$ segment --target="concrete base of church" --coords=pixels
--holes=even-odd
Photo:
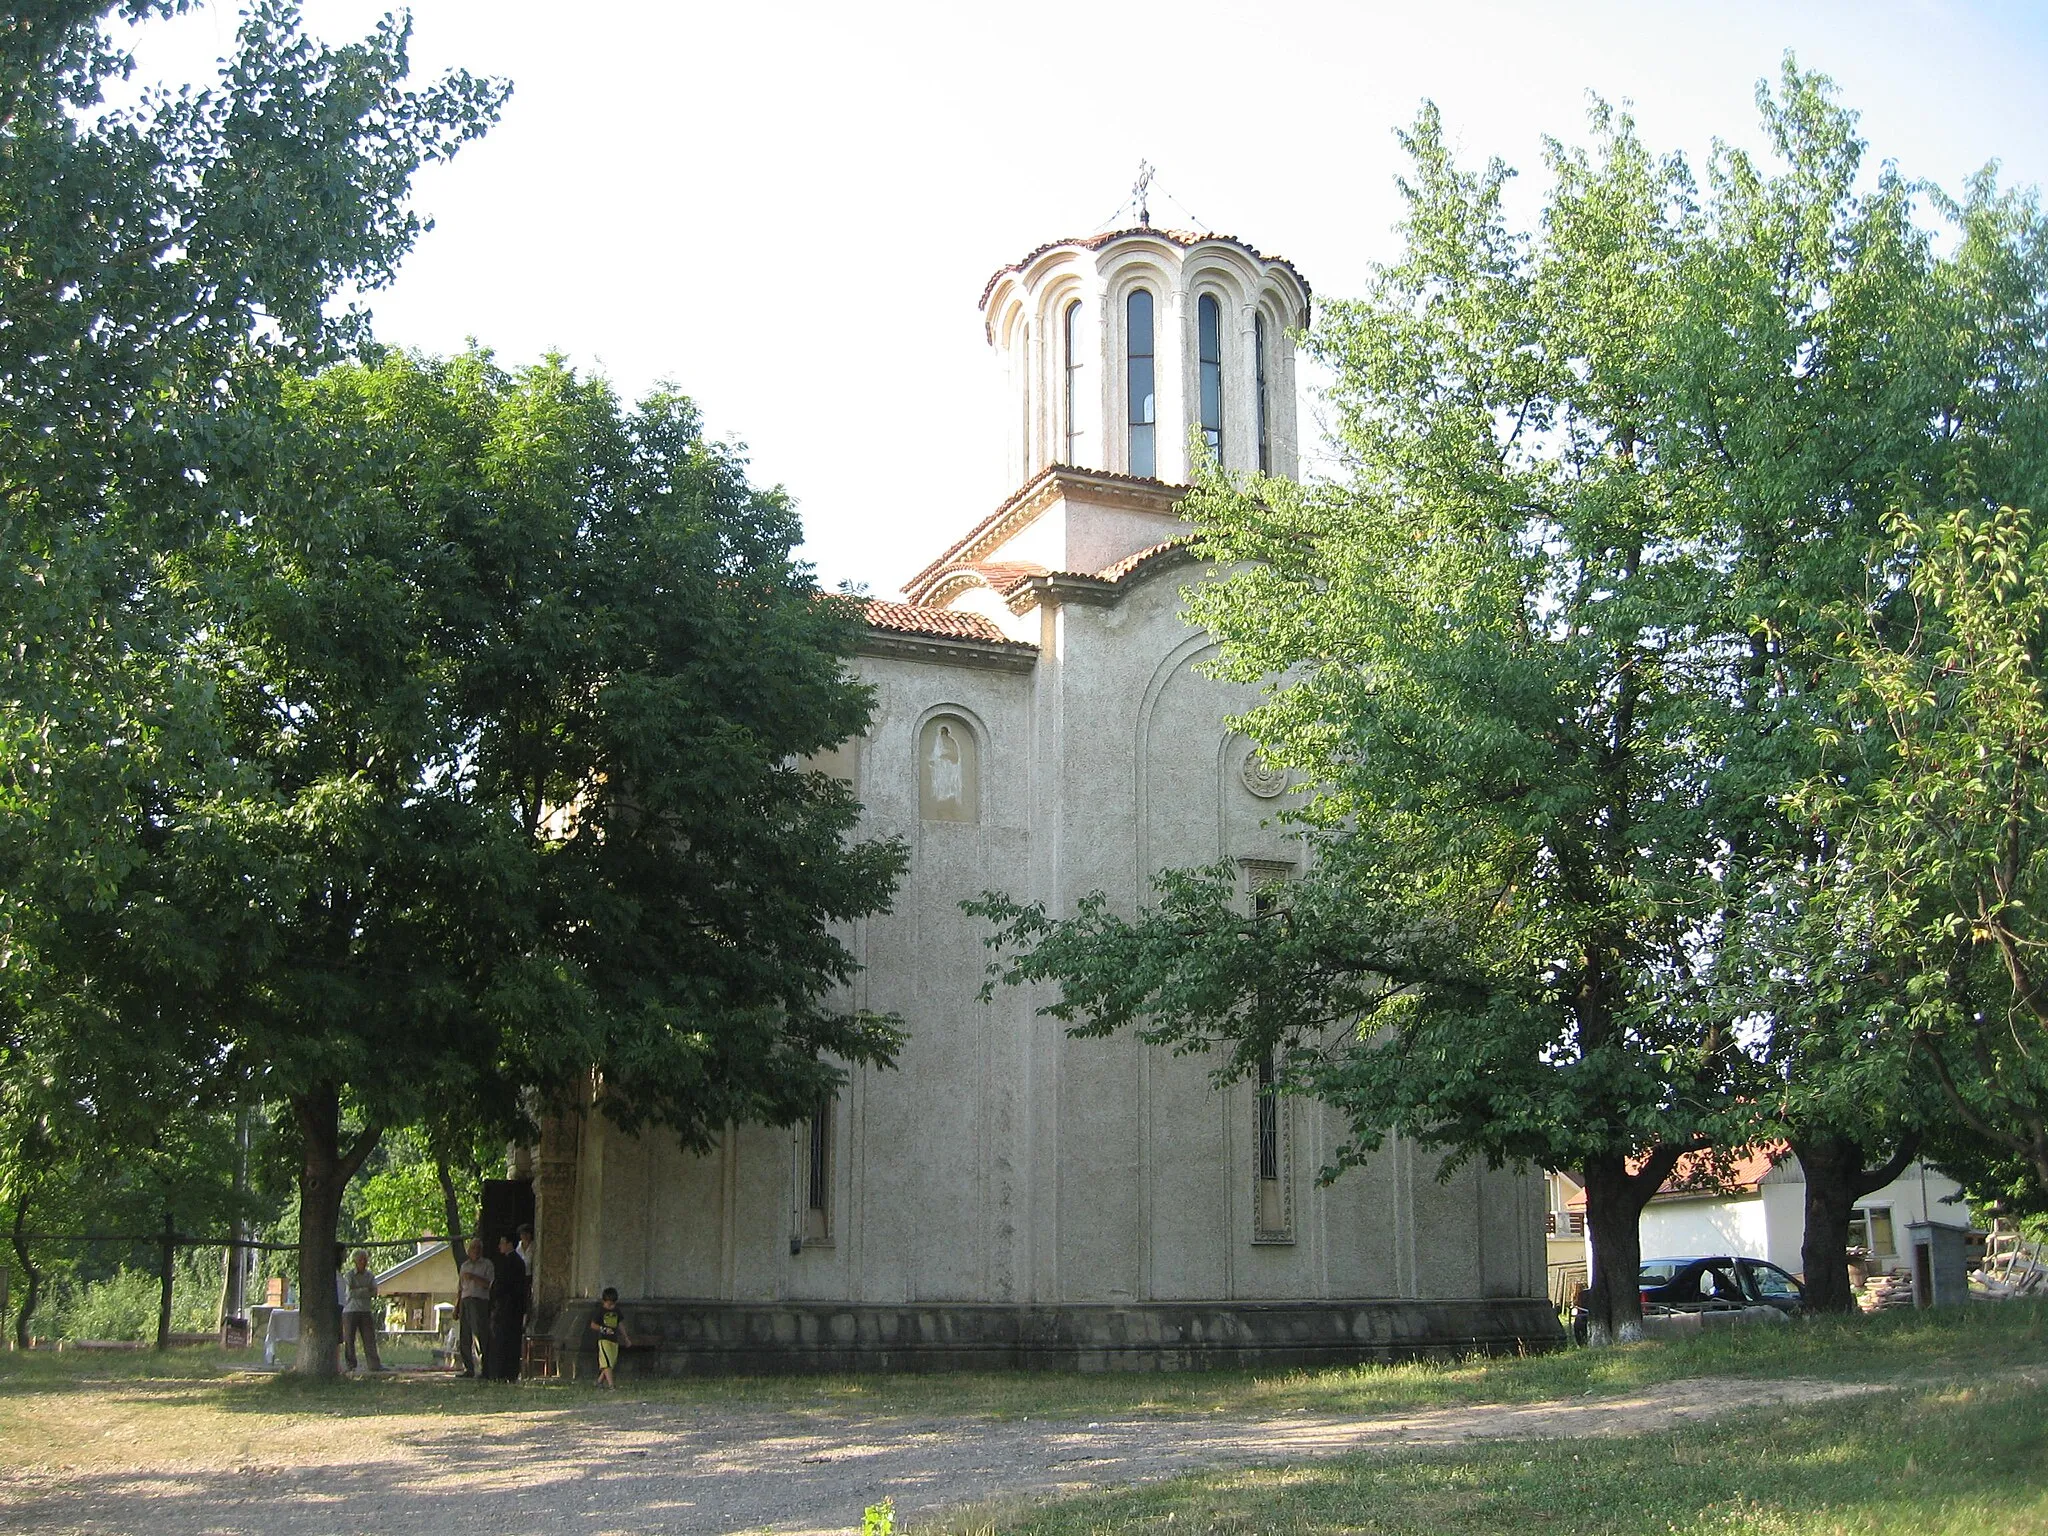
[[[889,1306],[786,1302],[739,1303],[648,1300],[624,1303],[632,1368],[643,1374],[690,1375],[1040,1369],[1095,1371],[1318,1367],[1471,1354],[1546,1351],[1566,1342],[1558,1318],[1544,1297],[1478,1300],[1364,1300],[1340,1302],[1087,1304],[1045,1307],[934,1303]],[[562,1348],[595,1357],[589,1324],[597,1303],[580,1298],[566,1302],[553,1331]]]

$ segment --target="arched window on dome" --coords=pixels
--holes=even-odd
[[[1256,387],[1256,418],[1258,471],[1263,474],[1272,473],[1271,460],[1267,371],[1267,330],[1263,312],[1254,312],[1254,340]]]
[[[1081,303],[1076,299],[1066,307],[1063,320],[1064,363],[1065,447],[1063,462],[1078,467],[1082,462],[1082,438],[1084,433],[1082,403]]]
[[[1133,289],[1127,300],[1128,472],[1135,476],[1153,478],[1157,473],[1154,335],[1154,297],[1147,289]]]
[[[1216,296],[1205,294],[1198,300],[1198,336],[1200,421],[1203,435],[1210,451],[1220,459],[1222,453],[1223,396],[1221,344],[1221,308]]]

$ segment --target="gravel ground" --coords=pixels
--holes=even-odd
[[[1558,1438],[1639,1433],[1744,1408],[1810,1403],[1884,1388],[1798,1379],[1770,1382],[1695,1378],[1620,1397],[1449,1409],[1375,1418],[1141,1418],[1096,1422],[812,1418],[754,1411],[710,1412],[612,1397],[558,1409],[455,1418],[427,1414],[309,1417],[254,1442],[153,1465],[121,1465],[118,1447],[102,1448],[92,1464],[31,1467],[0,1477],[0,1527],[12,1532],[152,1536],[460,1536],[538,1532],[607,1536],[613,1533],[833,1532],[857,1529],[864,1506],[893,1496],[900,1520],[991,1498],[1075,1493],[1222,1466],[1281,1463],[1344,1452],[1506,1438]]]

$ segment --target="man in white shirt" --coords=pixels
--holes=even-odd
[[[467,1245],[467,1260],[460,1266],[458,1309],[460,1375],[475,1376],[489,1331],[489,1299],[494,1276],[494,1266],[484,1253],[484,1246],[480,1238],[472,1238]]]
[[[356,1340],[361,1337],[365,1359],[370,1372],[383,1371],[379,1351],[376,1313],[377,1289],[375,1276],[368,1268],[368,1252],[358,1249],[353,1256],[353,1266],[344,1276],[343,1330],[345,1359],[349,1371],[357,1368]]]

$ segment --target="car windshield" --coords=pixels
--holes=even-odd
[[[1685,1260],[1652,1260],[1643,1262],[1639,1271],[1639,1287],[1660,1286],[1666,1284],[1691,1261]]]

